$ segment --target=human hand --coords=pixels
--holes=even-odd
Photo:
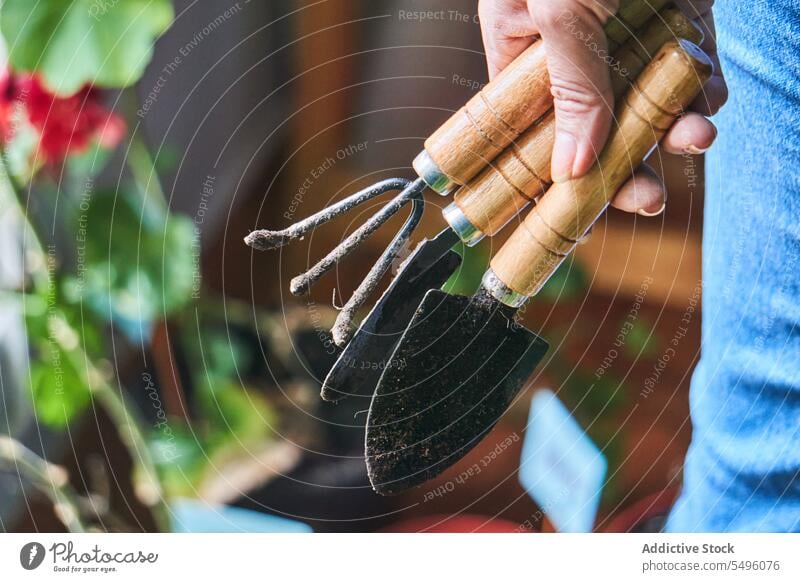
[[[614,105],[608,67],[598,55],[599,50],[607,49],[603,25],[618,6],[620,0],[479,0],[479,13],[490,78],[495,76],[540,36],[544,42],[556,116],[556,134],[551,165],[552,178],[556,182],[582,176],[591,168],[607,139],[611,125]],[[711,146],[716,136],[716,128],[705,116],[714,114],[727,100],[727,90],[716,53],[715,32],[711,9],[714,0],[676,0],[676,4],[705,33],[702,48],[714,62],[716,72],[690,110],[675,122],[662,141],[662,148],[671,153],[702,153]],[[665,187],[651,168],[645,165],[619,190],[611,204],[617,208],[647,216],[659,215],[665,207]],[[596,43],[595,47],[586,42],[587,37]]]

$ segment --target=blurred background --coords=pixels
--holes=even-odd
[[[140,51],[147,67],[116,84],[103,82],[76,98],[68,77],[42,69],[45,89],[84,111],[91,102],[103,110],[103,131],[78,148],[73,124],[70,156],[59,158],[20,128],[6,141],[0,236],[0,283],[3,287],[0,333],[0,432],[13,438],[0,441],[0,528],[6,531],[60,531],[83,528],[116,531],[228,530],[353,531],[492,528],[543,532],[553,528],[517,480],[531,394],[545,386],[557,394],[609,461],[596,529],[620,531],[632,527],[630,510],[662,508],[674,496],[690,434],[687,385],[699,351],[700,248],[703,182],[701,157],[651,156],[669,184],[666,213],[650,219],[610,210],[524,314],[526,324],[549,338],[552,349],[520,399],[478,448],[434,482],[396,497],[380,498],[370,488],[363,461],[363,426],[369,401],[358,397],[327,405],[318,396],[321,381],[337,356],[327,333],[336,315],[330,301],[347,299],[405,217],[399,215],[302,298],[290,296],[287,283],[358,226],[383,200],[351,213],[278,252],[254,253],[241,240],[255,228],[280,229],[381,178],[414,175],[410,165],[428,135],[487,81],[475,3],[452,0],[313,1],[175,0],[148,21],[155,52]],[[0,13],[11,68],[6,80],[7,110],[21,104],[29,109],[26,123],[44,131],[70,115],[70,108],[51,96],[45,122],[36,123],[30,89],[19,89],[30,66],[13,1]],[[470,253],[463,274],[463,290],[476,285],[489,258],[511,229]],[[431,499],[429,494],[470,467],[510,436],[512,443],[486,469]],[[417,238],[440,231],[445,199],[432,195]],[[100,26],[127,2],[88,3],[88,27]]]

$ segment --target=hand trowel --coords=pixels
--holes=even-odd
[[[478,292],[472,297],[451,295],[436,289],[427,291],[384,369],[374,394],[367,419],[366,458],[369,477],[376,492],[392,495],[432,478],[463,457],[493,427],[518,394],[546,352],[547,342],[515,321],[516,311],[541,288],[606,208],[611,198],[661,139],[677,116],[694,100],[713,71],[711,61],[693,43],[683,40],[665,44],[617,106],[613,129],[596,165],[583,177],[551,186],[493,259]]]

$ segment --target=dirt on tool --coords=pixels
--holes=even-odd
[[[321,395],[323,399],[333,401],[350,394],[372,394],[402,334],[412,319],[427,290],[440,288],[462,262],[458,253],[448,252],[431,265],[426,253],[427,249],[421,247],[408,259],[387,290],[373,308],[328,374],[322,386]]]
[[[475,446],[496,423],[516,397],[533,369],[548,349],[545,341],[517,324],[512,326],[514,310],[505,308],[486,296],[461,297],[434,290],[427,294],[384,373],[371,405],[367,427],[367,465],[373,487],[381,494],[393,494],[430,479],[454,463]]]

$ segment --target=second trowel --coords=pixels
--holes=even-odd
[[[532,127],[475,178],[457,192],[453,203],[442,212],[449,226],[432,239],[423,241],[406,261],[399,273],[362,323],[324,380],[321,393],[324,400],[335,401],[347,395],[371,396],[393,350],[427,291],[440,288],[460,265],[460,256],[450,249],[460,244],[470,246],[475,244],[485,236],[493,236],[534,200],[546,191],[550,184],[550,160],[554,134],[555,119],[552,111]],[[668,7],[658,13],[613,54],[617,65],[613,68],[612,83],[615,99],[620,97],[665,42],[675,38],[684,38],[699,43],[703,36],[679,9]],[[395,360],[394,365],[406,365]]]
[[[615,126],[595,166],[583,177],[551,186],[493,259],[478,293],[471,297],[449,295],[438,290],[428,290],[391,357],[374,394],[367,421],[366,456],[369,477],[376,492],[394,494],[432,478],[464,456],[490,430],[517,396],[547,349],[545,341],[515,321],[516,310],[544,284],[606,208],[611,198],[641,163],[686,106],[696,97],[713,70],[709,59],[690,41],[666,43],[616,109]]]

